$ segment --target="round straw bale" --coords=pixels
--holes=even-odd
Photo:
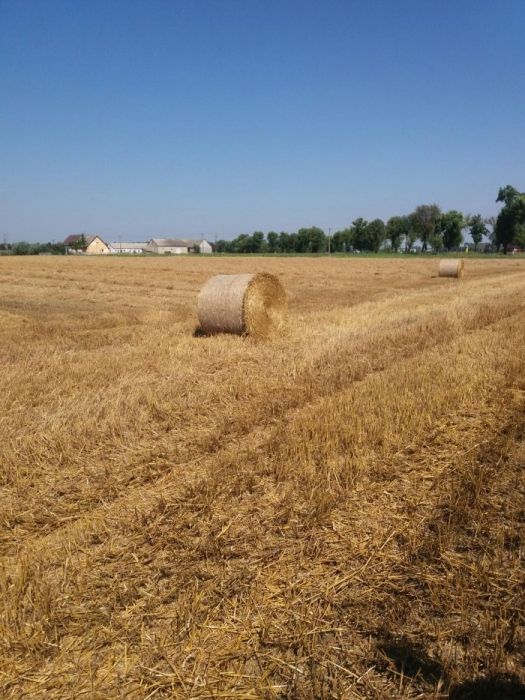
[[[439,277],[447,277],[462,278],[464,273],[464,259],[441,259],[439,266]]]
[[[285,292],[279,280],[273,275],[265,273],[250,274],[218,275],[209,279],[202,288],[198,297],[198,314],[201,332],[205,334],[226,333],[249,335],[264,338],[269,336],[285,322],[287,304]]]

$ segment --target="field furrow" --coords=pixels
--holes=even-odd
[[[51,260],[35,275],[32,260],[19,276],[8,274],[2,347],[5,371],[0,380],[2,415],[0,533],[0,692],[4,697],[249,698],[437,698],[460,693],[483,674],[519,688],[525,660],[522,535],[525,500],[522,475],[525,405],[524,360],[525,282],[519,261],[472,262],[472,274],[461,284],[432,277],[433,261],[394,261],[255,260],[280,274],[292,300],[287,334],[267,344],[233,337],[193,338],[195,285],[218,265],[247,265],[245,260],[207,261],[104,261],[119,282],[112,285],[106,269],[74,262],[67,285],[75,299],[89,275],[98,281],[91,291],[99,317],[66,301],[40,315],[57,273]],[[140,311],[119,316],[112,288],[131,288],[136,274]],[[158,306],[159,290],[170,275],[182,313]],[[11,302],[19,288],[21,305]]]

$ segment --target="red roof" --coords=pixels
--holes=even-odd
[[[71,245],[75,243],[80,239],[82,234],[76,234],[72,235],[69,235],[64,241],[64,245]]]
[[[64,241],[64,245],[73,245],[79,241],[83,235],[86,243],[86,247],[90,245],[97,237],[104,243],[103,239],[98,235],[74,234],[68,236]]]

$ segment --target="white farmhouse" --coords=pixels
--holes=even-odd
[[[64,241],[65,249],[67,254],[84,254],[88,255],[109,254],[110,250],[109,246],[99,235],[89,235],[81,233],[83,234],[70,234]]]
[[[199,253],[210,254],[214,251],[209,241],[204,240],[161,238],[153,238],[148,241],[146,248],[147,251],[158,254],[172,254],[177,255],[195,253],[197,248]]]

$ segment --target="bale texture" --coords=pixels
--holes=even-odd
[[[462,278],[464,273],[464,259],[441,259],[439,266],[439,277],[447,277]]]
[[[284,324],[287,306],[285,291],[275,275],[265,273],[249,274],[218,275],[209,279],[200,291],[198,299],[198,314],[201,332],[205,334],[230,333],[265,338],[270,336]]]

